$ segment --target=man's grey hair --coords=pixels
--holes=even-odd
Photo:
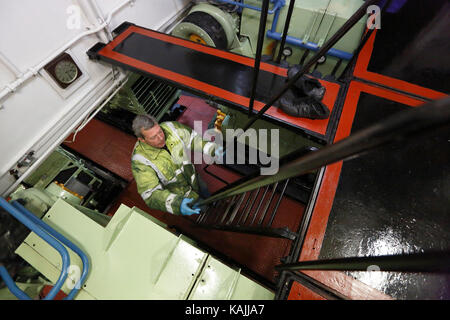
[[[139,138],[145,138],[142,134],[141,130],[147,130],[151,128],[156,124],[158,123],[156,119],[153,117],[149,115],[137,115],[134,119],[132,124],[132,128],[135,135]]]

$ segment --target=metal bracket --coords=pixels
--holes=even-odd
[[[35,151],[32,150],[20,160],[17,164],[17,168],[28,167],[37,159],[34,157]]]
[[[20,160],[19,160],[15,166],[9,170],[9,174],[13,176],[16,180],[18,180],[23,172],[19,172],[19,168],[29,167],[33,164],[32,163],[37,159],[34,157],[35,151],[33,150],[29,152]]]

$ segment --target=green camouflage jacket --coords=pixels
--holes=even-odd
[[[204,141],[195,131],[188,127],[177,122],[165,122],[159,124],[165,135],[167,148],[171,154],[164,149],[156,148],[138,140],[133,151],[131,164],[132,172],[137,184],[137,190],[147,205],[151,208],[175,214],[181,214],[180,209],[181,202],[185,198],[191,198],[198,199],[199,187],[194,165],[189,160],[188,156],[189,150],[200,151],[210,156],[214,155],[216,146],[213,142]]]

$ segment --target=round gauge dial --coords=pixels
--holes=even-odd
[[[55,75],[57,79],[61,82],[66,84],[70,84],[72,82],[77,78],[78,72],[77,66],[72,62],[71,61],[63,60],[58,63],[55,67]]]
[[[292,53],[292,48],[288,47],[285,47],[282,52],[282,53],[285,57],[289,57],[291,56],[293,52]]]

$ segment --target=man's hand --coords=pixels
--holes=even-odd
[[[192,209],[194,208],[189,207],[188,203],[189,204],[195,199],[191,198],[184,198],[182,201],[180,208],[181,214],[184,215],[200,214],[200,208]]]

